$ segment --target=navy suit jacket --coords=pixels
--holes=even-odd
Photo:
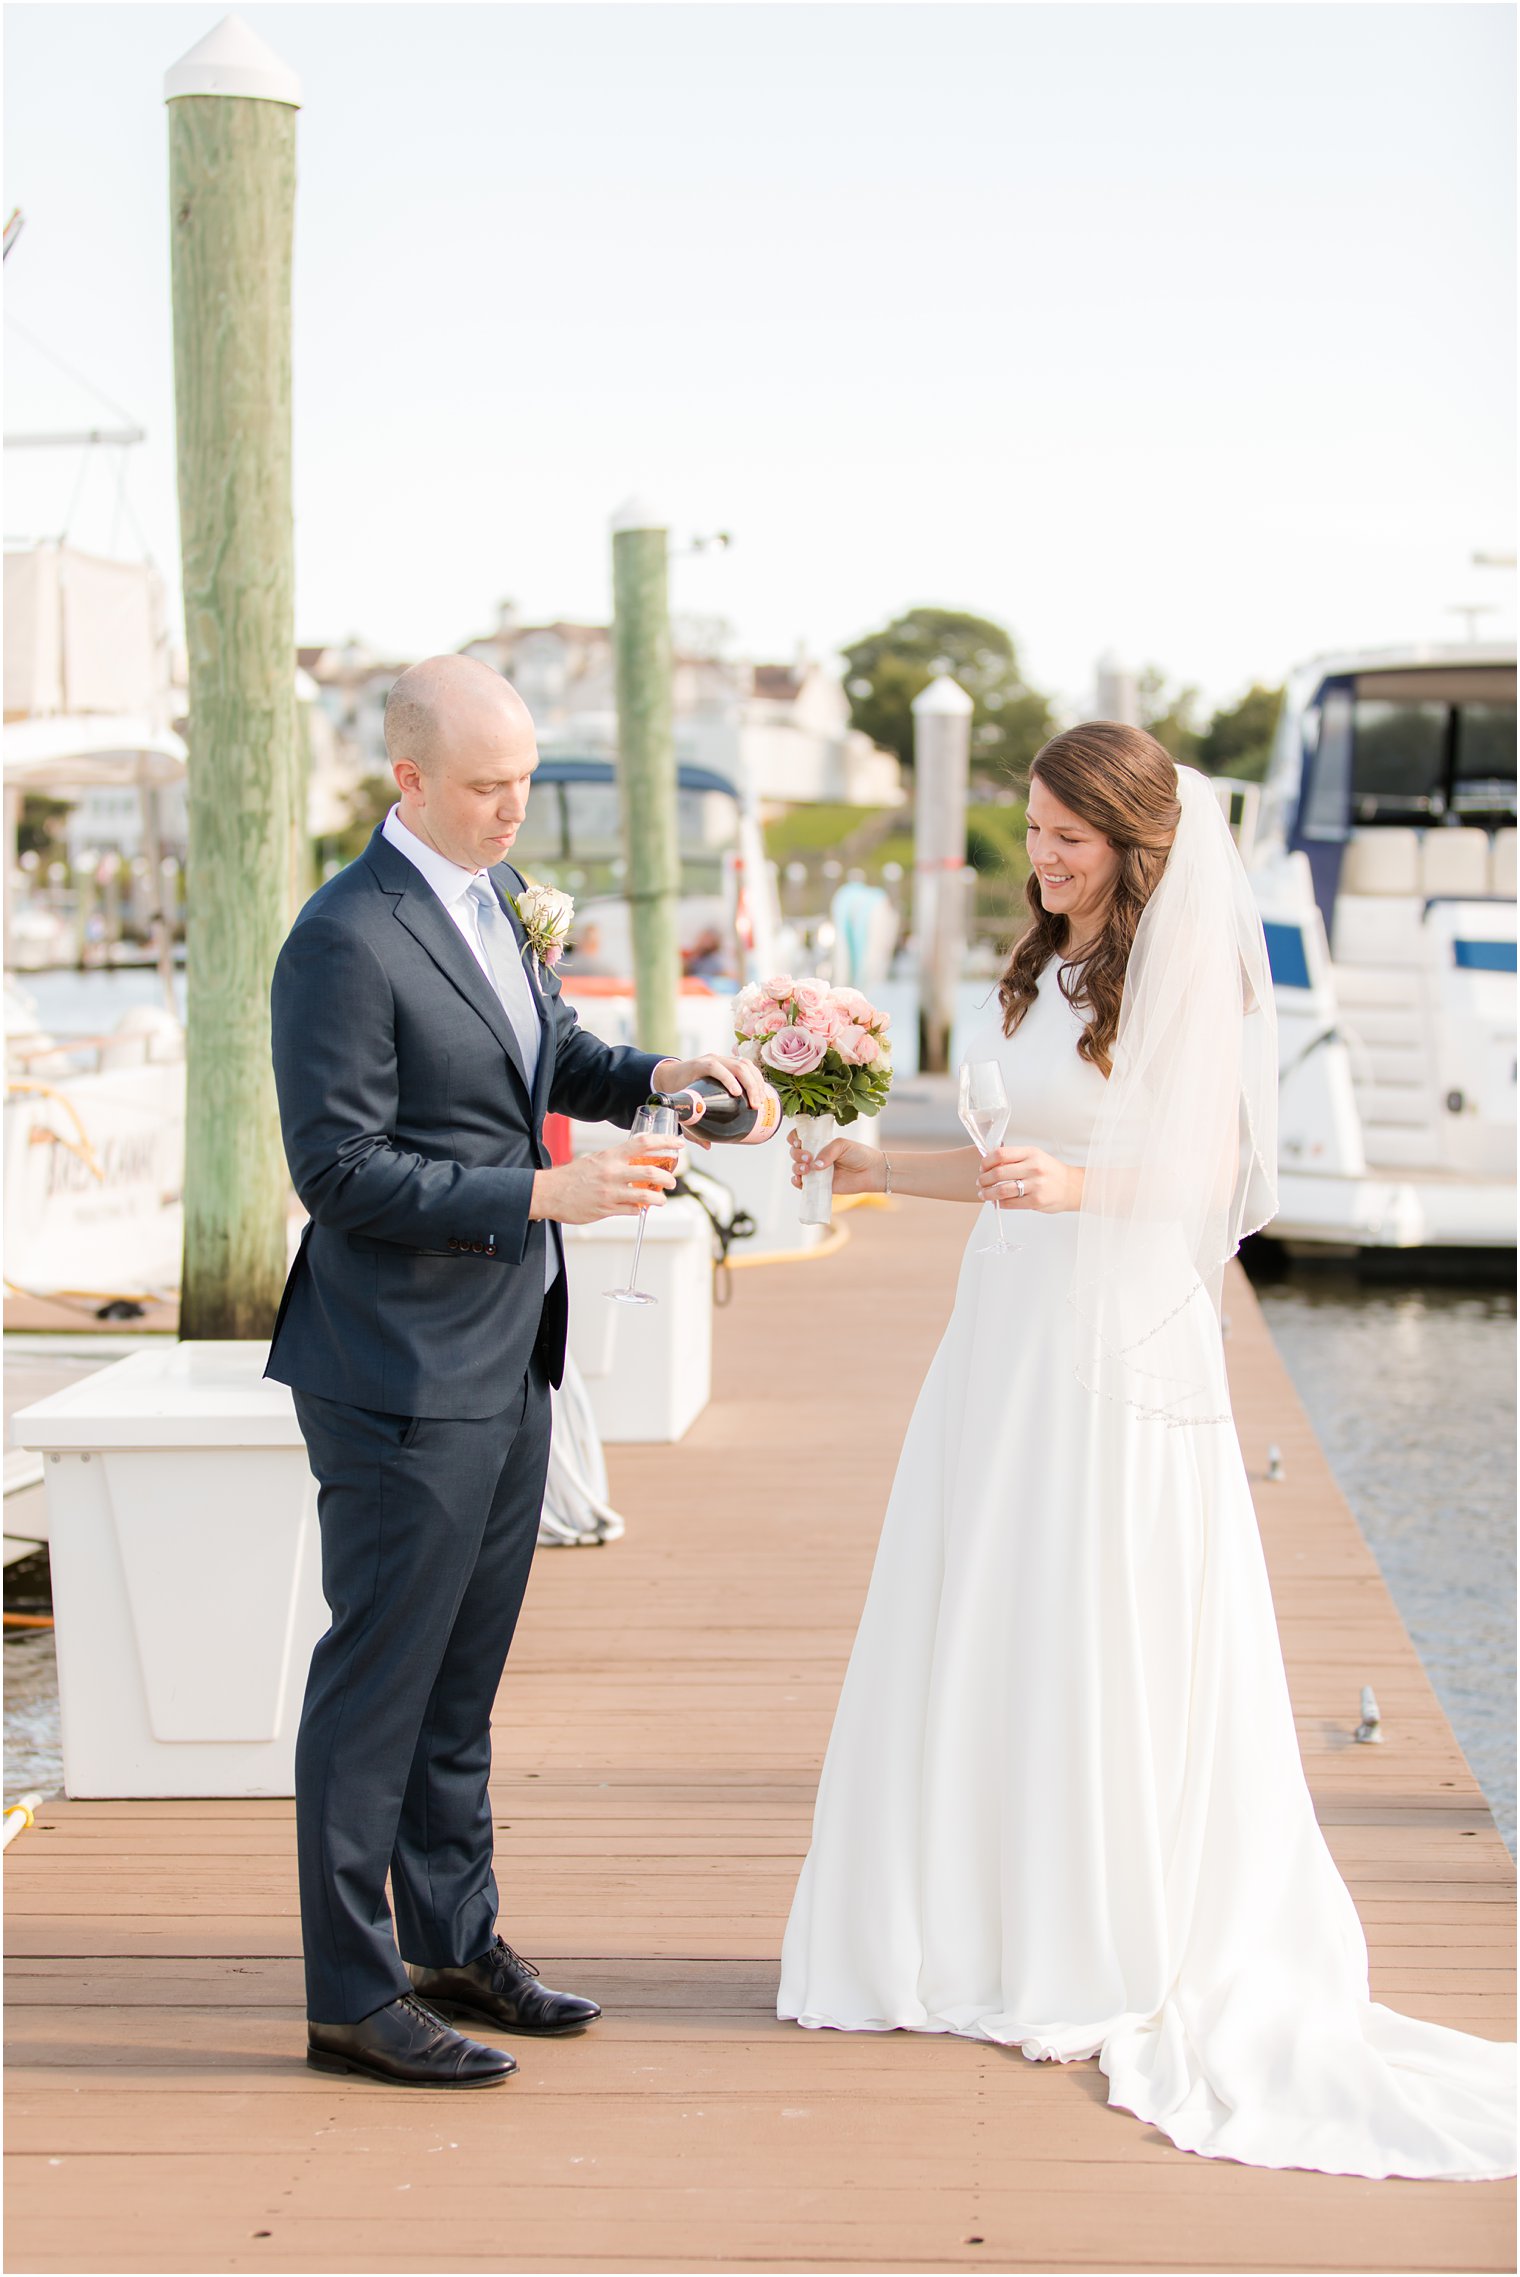
[[[416,868],[376,830],[365,852],[306,902],[278,957],[272,987],[273,1055],[285,1151],[295,1189],[310,1217],[283,1296],[266,1373],[274,1379],[321,1397],[406,1416],[482,1418],[504,1409],[520,1385],[540,1332],[552,1382],[562,1380],[567,1308],[560,1229],[528,1217],[534,1174],[550,1162],[541,1135],[546,1111],[628,1126],[650,1091],[656,1057],[585,1034],[550,968],[529,972],[541,1013],[541,1046],[531,1091],[511,1022],[451,915]],[[557,1244],[561,1271],[545,1300],[545,1241]],[[520,877],[503,863],[491,875],[519,892]]]

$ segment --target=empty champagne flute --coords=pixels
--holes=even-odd
[[[983,1159],[996,1150],[1008,1127],[1010,1108],[1000,1066],[994,1061],[963,1062],[959,1072],[958,1097],[958,1117]],[[1012,1254],[1019,1245],[1006,1242],[1001,1207],[995,1204],[997,1233],[996,1241],[976,1244],[977,1254]]]
[[[632,1126],[633,1136],[666,1141],[679,1141],[681,1136],[680,1120],[673,1107],[650,1104],[639,1108]],[[644,1305],[659,1302],[654,1295],[636,1287],[648,1208],[648,1204],[639,1211],[637,1232],[628,1285],[603,1292],[612,1301]],[[674,1165],[674,1149],[667,1143],[660,1150],[634,1154],[630,1159],[631,1166],[671,1169]]]

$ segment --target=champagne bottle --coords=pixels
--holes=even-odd
[[[672,1108],[682,1123],[683,1132],[691,1132],[712,1143],[756,1144],[772,1138],[781,1127],[782,1111],[778,1093],[767,1083],[758,1109],[743,1096],[734,1096],[716,1079],[701,1077],[675,1093],[651,1093],[651,1103]]]

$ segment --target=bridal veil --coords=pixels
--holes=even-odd
[[[1080,1209],[1071,1300],[1079,1316],[1077,1375],[1088,1390],[1123,1401],[1143,1416],[1174,1425],[1228,1421],[1218,1347],[1222,1270],[1243,1239],[1270,1219],[1276,1208],[1277,1047],[1274,999],[1263,927],[1239,853],[1208,779],[1193,768],[1177,767],[1180,819],[1162,877],[1140,917],[1127,969],[1111,1071],[1091,1142]]]

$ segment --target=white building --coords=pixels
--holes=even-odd
[[[761,804],[842,803],[879,807],[903,801],[900,763],[850,726],[848,700],[837,677],[803,654],[792,664],[751,663],[722,656],[719,628],[692,624],[676,627],[673,688],[677,758],[714,767],[737,782],[747,775]],[[541,750],[614,758],[618,747],[612,628],[573,620],[522,625],[510,604],[502,604],[495,631],[463,643],[461,651],[498,669],[516,687],[533,714]],[[343,643],[300,647],[298,663],[314,685],[311,810],[313,833],[327,836],[343,826],[356,787],[386,770],[383,719],[385,695],[408,661],[378,657],[356,638]]]

